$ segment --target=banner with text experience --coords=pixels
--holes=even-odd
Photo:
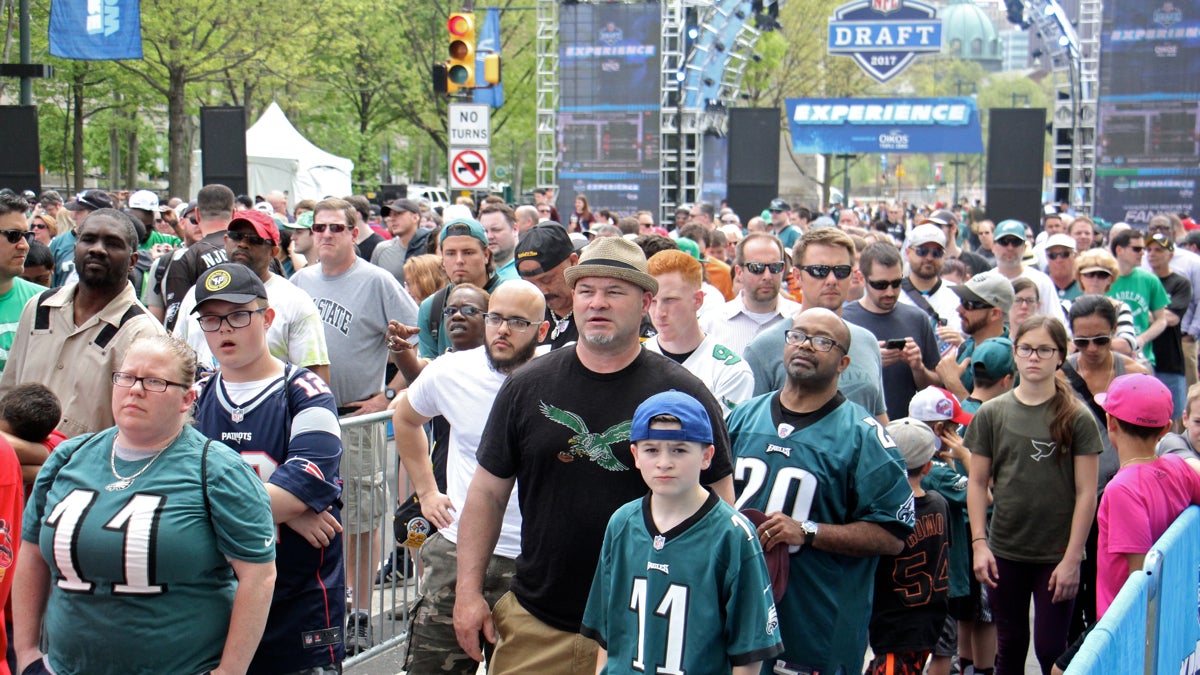
[[[969,97],[945,98],[845,99],[786,99],[786,108],[794,152],[811,154],[830,153],[864,154],[873,153],[983,153],[983,145],[979,118],[974,99]]]
[[[52,55],[60,58],[80,60],[108,60],[141,59],[143,55],[140,20],[140,5],[138,0],[52,0],[49,24],[49,50]]]

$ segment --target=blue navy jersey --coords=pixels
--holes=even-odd
[[[281,487],[319,513],[329,508],[340,523],[340,498],[342,483],[339,471],[342,447],[334,400],[328,386],[309,370],[288,364],[283,375],[242,406],[230,402],[220,373],[209,379],[196,404],[196,428],[210,438],[221,441],[238,451],[265,484]],[[279,525],[277,536],[277,579],[265,633],[250,668],[250,673],[286,673],[339,662],[344,658],[341,630],[345,614],[342,535],[335,535],[329,546],[318,550],[286,525]]]
[[[839,394],[818,410],[803,416],[802,421],[784,422],[777,392],[761,395],[736,407],[727,422],[735,458],[736,508],[754,508],[766,513],[780,512],[797,521],[809,520],[838,525],[861,521],[876,523],[898,537],[908,536],[914,525],[914,499],[900,453],[882,425],[864,408]],[[781,634],[785,650],[782,660],[833,674],[841,666],[847,673],[860,672],[866,647],[877,557],[858,557],[836,554],[809,547],[791,547],[788,585],[783,597],[777,604]]]

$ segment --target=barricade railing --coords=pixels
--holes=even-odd
[[[1200,671],[1200,507],[1192,506],[1179,516],[1152,548],[1141,570],[1134,571],[1102,618],[1089,635],[1064,675],[1100,675],[1109,673],[1159,675],[1173,675]]]
[[[344,667],[355,665],[403,643],[408,635],[410,609],[419,596],[416,551],[397,544],[392,521],[398,497],[403,498],[412,491],[407,479],[399,486],[393,479],[397,474],[398,457],[391,428],[392,410],[358,416],[340,418],[344,454],[341,469],[343,484],[343,502],[358,500],[358,508],[348,515],[343,509],[343,541],[346,548],[347,618],[360,611],[368,613],[370,618],[366,644],[355,635],[353,623],[346,627],[347,656]],[[382,443],[366,454],[355,449],[372,443]],[[346,493],[357,490],[357,495]]]

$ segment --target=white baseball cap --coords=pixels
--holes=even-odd
[[[149,211],[158,211],[159,207],[159,201],[158,197],[154,192],[147,190],[138,190],[131,194],[128,201],[128,207],[132,209],[137,209]]]

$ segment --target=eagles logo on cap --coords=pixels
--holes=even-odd
[[[207,277],[205,281],[205,289],[211,292],[216,292],[221,290],[228,286],[232,280],[231,275],[226,270],[215,269]]]

